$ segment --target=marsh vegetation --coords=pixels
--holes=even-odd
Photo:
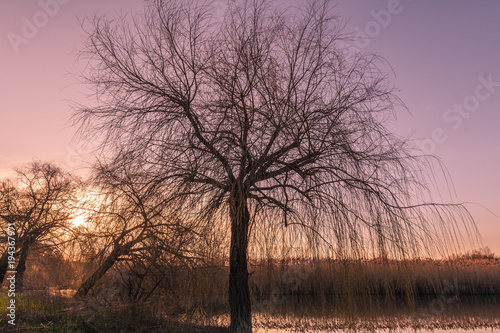
[[[351,329],[367,330],[392,329],[459,329],[500,328],[500,259],[484,253],[475,254],[444,260],[412,260],[408,262],[376,260],[353,261],[298,259],[285,259],[273,261],[250,261],[250,285],[254,315],[254,330],[259,332],[272,331],[327,331]],[[169,273],[151,296],[141,297],[137,292],[137,285],[142,284],[143,290],[152,287],[151,281],[130,279],[134,274],[127,265],[116,265],[94,288],[85,299],[73,299],[82,277],[82,268],[93,264],[75,263],[44,267],[42,259],[34,257],[29,260],[24,292],[17,296],[19,321],[18,331],[97,332],[225,332],[229,321],[227,294],[228,267],[201,264],[191,267],[167,266],[162,268]],[[2,296],[2,316],[5,316],[6,297]],[[9,332],[9,326],[2,320],[1,329]]]

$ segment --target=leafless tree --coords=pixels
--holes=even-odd
[[[311,1],[298,9],[281,9],[275,2],[263,0],[246,0],[230,2],[222,15],[219,7],[206,2],[171,0],[152,0],[147,3],[145,14],[139,18],[109,19],[103,16],[91,20],[81,57],[89,61],[84,80],[93,86],[98,104],[92,107],[77,107],[75,118],[85,136],[102,139],[102,151],[112,163],[121,164],[125,154],[135,157],[126,161],[141,167],[148,177],[164,187],[174,189],[180,203],[201,221],[213,220],[217,216],[230,227],[229,283],[230,327],[231,332],[251,332],[251,307],[248,283],[247,254],[250,233],[263,225],[299,226],[313,238],[329,242],[331,250],[340,256],[360,256],[376,247],[383,256],[401,257],[439,249],[462,240],[459,232],[463,226],[474,226],[466,209],[460,205],[442,205],[426,202],[428,180],[433,178],[429,158],[416,156],[407,142],[389,131],[386,126],[399,102],[383,70],[383,62],[375,56],[351,53],[344,49],[343,20],[333,14],[328,1]]]
[[[97,268],[86,277],[77,291],[76,296],[81,297],[85,296],[100,279],[119,261],[137,262],[137,265],[155,264],[158,259],[153,255],[159,251],[163,251],[165,256],[169,255],[187,260],[197,256],[197,252],[189,245],[196,235],[193,224],[187,219],[182,219],[180,213],[170,206],[173,197],[157,183],[145,178],[125,156],[121,156],[122,163],[110,165],[97,164],[95,168],[95,175],[89,182],[95,193],[86,208],[87,214],[87,220],[86,227],[78,231],[82,252],[88,251],[88,243],[94,243],[94,251],[90,251],[91,260],[98,262]]]
[[[16,170],[16,174],[13,178],[3,180],[0,185],[0,222],[2,226],[2,232],[6,232],[8,223],[13,223],[15,227],[16,257],[18,257],[16,283],[18,292],[23,290],[23,280],[28,254],[33,250],[54,249],[66,241],[70,228],[70,222],[74,215],[73,211],[77,200],[75,195],[79,183],[76,178],[49,163],[33,162],[27,166]],[[0,265],[0,280],[3,281],[7,268],[7,250],[2,257]]]

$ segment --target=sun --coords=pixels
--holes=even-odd
[[[78,215],[72,219],[71,222],[73,226],[77,227],[83,225],[86,221],[85,217],[81,215]]]

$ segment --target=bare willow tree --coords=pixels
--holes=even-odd
[[[416,156],[407,142],[389,131],[386,124],[399,104],[378,57],[349,53],[344,47],[343,20],[333,14],[328,1],[312,1],[297,9],[281,9],[274,1],[256,0],[230,2],[221,15],[221,7],[197,1],[148,0],[144,15],[133,20],[94,17],[87,32],[87,43],[80,55],[89,61],[85,78],[95,89],[97,106],[77,108],[75,118],[83,134],[103,140],[103,153],[115,157],[110,163],[121,163],[123,152],[135,155],[129,162],[140,166],[150,178],[175,191],[183,206],[198,216],[199,221],[213,221],[217,215],[228,223],[230,230],[229,278],[230,328],[231,332],[251,332],[251,307],[247,265],[249,234],[260,225],[279,224],[300,228],[316,239],[323,239],[337,255],[358,257],[377,247],[383,256],[403,257],[437,249],[462,241],[460,233],[463,227],[474,227],[464,206],[426,203],[426,191],[432,171],[428,158]]]

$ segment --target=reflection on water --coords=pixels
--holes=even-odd
[[[337,331],[343,332],[353,328],[359,331],[377,331],[412,332],[416,331],[453,332],[462,332],[466,330],[476,329],[476,332],[500,332],[500,295],[476,296],[453,294],[443,295],[422,296],[410,304],[402,298],[395,297],[368,297],[357,304],[342,302],[340,297],[322,297],[324,299],[288,296],[274,297],[275,302],[258,300],[254,304],[255,311],[254,322],[257,332],[283,332],[302,331],[315,333]]]
[[[401,333],[407,333],[420,332],[424,333],[428,332],[439,333],[469,333],[472,331],[469,329],[450,329],[444,330],[440,329],[430,330],[417,330],[409,328],[407,329],[399,329],[391,331],[387,330],[379,330],[374,332],[386,333],[384,332],[390,333],[388,332]],[[253,330],[254,333],[277,333],[294,332],[286,329],[264,328],[258,328]],[[500,329],[486,328],[488,329],[474,329],[473,332],[476,333],[500,333]],[[316,330],[309,330],[306,332],[317,333],[328,333],[332,330]],[[343,331],[339,330],[338,333],[349,332],[347,331]]]

